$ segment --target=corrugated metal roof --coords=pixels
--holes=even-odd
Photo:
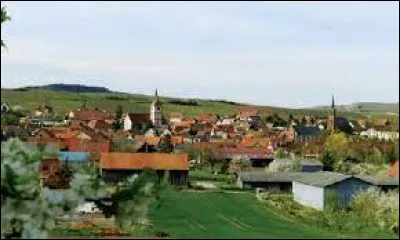
[[[371,176],[355,176],[358,178],[362,180],[370,183],[376,186],[399,186],[399,179],[398,177],[382,176],[373,176],[369,175]]]
[[[309,159],[300,159],[300,165],[305,166],[323,166],[323,164],[322,163],[318,161],[314,161]],[[289,159],[275,159],[273,160],[279,162],[288,163],[293,162],[295,160]]]
[[[117,170],[133,170],[138,169],[151,168],[157,170],[189,170],[188,153],[176,153],[172,154],[164,153],[101,153],[100,166],[102,169]]]
[[[329,186],[347,179],[352,178],[352,176],[348,175],[346,175],[334,172],[324,171],[322,171],[318,172],[306,173],[294,181],[305,184],[314,186],[323,187]]]
[[[302,176],[307,173],[295,172],[268,172],[256,171],[252,171],[250,172],[243,172],[239,174],[239,177],[241,181],[246,182],[291,182],[298,178]]]

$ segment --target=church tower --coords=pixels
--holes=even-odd
[[[161,127],[162,125],[162,105],[160,101],[158,96],[157,89],[156,89],[154,98],[152,104],[151,102],[150,111],[150,119],[153,125],[156,129]]]
[[[332,100],[331,107],[328,120],[327,129],[328,131],[332,132],[335,130],[336,110],[334,98],[334,95],[332,95]]]

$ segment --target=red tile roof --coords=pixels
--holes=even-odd
[[[217,116],[211,113],[207,113],[209,114],[202,114],[198,116],[197,120],[200,122],[202,122],[213,123],[217,121]]]
[[[109,123],[104,120],[92,120],[88,123],[88,127],[93,128],[91,129],[107,130],[112,128],[112,124]]]
[[[112,114],[109,113],[101,110],[91,109],[79,109],[81,110],[77,110],[73,111],[74,116],[73,119],[76,120],[84,121],[99,120],[103,120],[113,118]]]
[[[100,164],[100,169],[117,170],[134,170],[139,169],[150,168],[156,170],[189,170],[188,155],[187,153],[178,153],[174,154],[162,153],[101,153]]]
[[[151,122],[149,113],[128,113],[129,117],[133,124],[134,123],[146,124]]]
[[[155,146],[158,146],[160,142],[160,137],[149,136],[145,136],[144,139],[147,144]]]
[[[399,161],[397,160],[391,167],[387,175],[390,176],[395,176],[399,177]]]

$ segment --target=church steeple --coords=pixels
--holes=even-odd
[[[334,96],[332,93],[332,98],[331,107],[329,115],[328,127],[328,131],[333,132],[335,130],[336,120],[336,109]]]
[[[162,125],[162,104],[159,98],[158,94],[158,90],[156,88],[154,98],[150,107],[150,119],[152,123],[156,129],[160,128]]]

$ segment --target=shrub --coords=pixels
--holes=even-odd
[[[245,156],[234,156],[230,164],[229,169],[230,167],[229,172],[232,173],[236,173],[244,171],[247,171],[251,169],[252,165],[249,157]]]
[[[275,160],[271,162],[266,170],[268,171],[275,172],[296,172],[300,171],[300,161],[299,159],[289,160],[290,161],[285,160],[275,159]]]
[[[398,231],[399,217],[399,195],[398,191],[392,191],[387,193],[381,192],[375,188],[370,188],[368,191],[359,193],[353,200],[351,204],[351,209],[357,216],[359,220],[379,228],[384,229],[393,229]]]

